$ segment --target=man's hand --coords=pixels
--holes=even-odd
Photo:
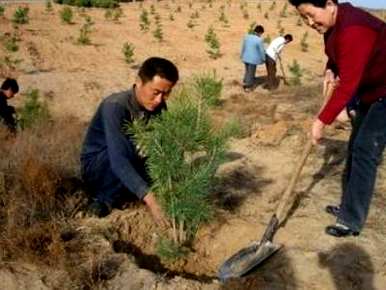
[[[168,227],[169,223],[164,214],[163,211],[157,201],[155,197],[154,193],[150,192],[144,197],[144,201],[148,207],[152,215],[154,220],[160,227],[164,228]]]
[[[325,124],[318,119],[317,119],[313,122],[312,126],[311,135],[313,145],[318,145],[323,136],[323,132],[325,125]]]

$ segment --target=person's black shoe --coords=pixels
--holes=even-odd
[[[338,216],[340,211],[340,207],[338,206],[331,205],[327,205],[325,209],[325,210],[327,213],[332,215],[336,217]]]
[[[344,225],[337,223],[338,224],[327,226],[326,229],[326,234],[336,237],[359,236],[359,232],[351,229]]]
[[[87,213],[90,215],[100,217],[104,217],[110,214],[111,210],[111,208],[106,204],[102,202],[96,200],[92,202],[88,207]]]

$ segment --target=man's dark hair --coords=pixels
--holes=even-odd
[[[174,84],[178,81],[179,75],[177,67],[170,61],[166,59],[158,57],[151,57],[144,61],[142,65],[139,70],[138,75],[143,83],[146,83],[150,81],[157,75],[160,77],[168,80]]]
[[[284,37],[284,38],[287,42],[291,42],[293,40],[293,36],[290,34],[286,34]]]
[[[19,89],[19,87],[17,81],[14,79],[8,78],[2,83],[1,88],[2,90],[6,90],[11,89],[14,94],[18,93]]]
[[[260,34],[264,33],[264,27],[261,25],[257,25],[254,30],[254,31],[256,34]]]
[[[289,0],[290,4],[291,4],[296,7],[297,7],[302,4],[311,4],[317,7],[324,8],[326,6],[327,0]],[[337,3],[338,3],[338,0],[331,0],[332,2]]]

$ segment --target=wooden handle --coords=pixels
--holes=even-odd
[[[283,215],[284,211],[285,208],[290,209],[287,207],[291,207],[293,203],[296,196],[297,195],[292,195],[295,186],[303,168],[306,161],[312,149],[312,140],[309,138],[303,150],[303,152],[300,159],[297,163],[296,169],[295,170],[292,176],[289,184],[285,192],[284,193],[276,211],[276,216],[279,222],[280,225],[284,219],[282,218],[286,216],[287,215]]]
[[[288,211],[292,206],[294,201],[296,197],[296,193],[294,196],[292,193],[306,161],[311,151],[313,146],[311,137],[308,140],[304,147],[303,152],[292,176],[289,184],[277,208],[276,213],[276,217],[278,220],[278,224],[282,223]],[[334,90],[333,86],[329,85],[323,89],[324,100],[328,100],[331,96]],[[322,107],[325,105],[323,103]]]

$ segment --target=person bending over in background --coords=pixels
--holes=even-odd
[[[168,224],[164,214],[155,198],[155,194],[149,190],[150,179],[146,171],[145,164],[146,157],[142,157],[131,136],[123,133],[123,125],[127,122],[132,122],[137,119],[147,121],[152,117],[160,114],[162,110],[166,108],[166,100],[179,77],[178,71],[175,65],[168,60],[156,57],[151,57],[144,62],[139,70],[137,79],[132,88],[127,91],[114,94],[105,98],[99,106],[90,124],[85,137],[81,153],[81,173],[87,189],[91,195],[92,201],[89,206],[90,213],[102,217],[108,215],[113,207],[120,207],[123,200],[128,199],[134,194],[147,205],[155,221],[162,226]]]
[[[263,41],[261,37],[264,32],[263,26],[257,25],[254,30],[252,34],[249,33],[244,37],[241,50],[241,59],[245,66],[245,72],[243,82],[243,87],[246,92],[250,92],[254,88],[255,84],[255,77],[256,69],[257,65],[265,63],[265,52],[264,48]]]
[[[266,59],[267,79],[267,83],[266,88],[270,90],[275,88],[279,85],[276,79],[276,71],[277,73],[276,64],[277,60],[281,61],[280,56],[280,54],[285,45],[289,43],[293,40],[293,38],[291,34],[286,34],[284,37],[280,36],[274,39],[270,44],[266,50]]]
[[[19,91],[19,87],[17,81],[14,79],[8,78],[2,83],[0,91],[0,118],[1,118],[4,125],[6,125],[10,132],[15,133],[16,133],[16,120],[14,116],[15,112],[15,108],[12,106],[8,105],[8,99],[10,99],[14,97]]]
[[[326,233],[337,237],[341,237],[359,234],[363,227],[367,217],[374,189],[378,164],[384,150],[386,139],[386,23],[366,12],[347,3],[338,4],[337,0],[290,0],[291,4],[295,6],[307,24],[324,36],[325,49],[328,59],[326,70],[326,78],[332,78],[324,82],[334,82],[335,78],[339,77],[339,81],[331,97],[319,113],[312,125],[311,135],[314,145],[321,140],[325,126],[332,123],[346,106],[350,104],[350,109],[356,112],[351,115],[352,129],[348,147],[345,170],[343,174],[342,198],[339,206],[328,205],[326,210],[337,217],[337,224],[326,227]]]

